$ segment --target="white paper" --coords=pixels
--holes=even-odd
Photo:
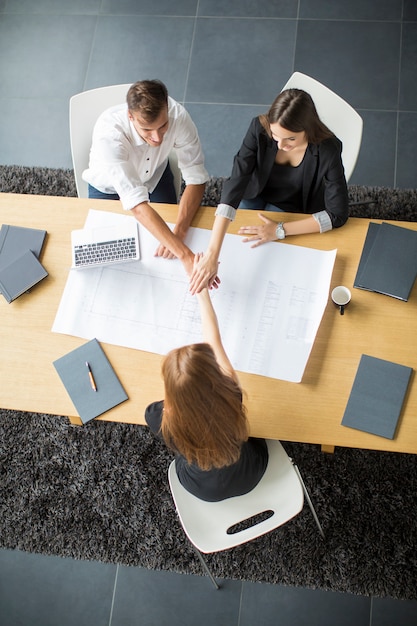
[[[222,247],[219,271],[221,282],[219,289],[211,291],[212,300],[218,317],[223,344],[236,370],[294,382],[300,382],[327,302],[336,251],[321,251],[293,245],[266,244],[253,249],[237,235],[227,234]],[[176,347],[202,341],[200,318],[197,299],[189,293],[188,279],[180,262],[153,256],[159,242],[147,231],[139,226],[141,260],[110,267],[70,271],[52,330],[85,338],[162,354]],[[191,227],[186,242],[194,252],[205,251],[210,237],[210,231]],[[105,225],[131,217],[94,210],[90,210],[85,226]]]

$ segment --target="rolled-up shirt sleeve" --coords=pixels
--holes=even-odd
[[[204,156],[196,127],[190,116],[186,110],[182,107],[182,111],[175,121],[175,140],[173,146],[177,154],[179,167],[186,185],[197,184],[203,184],[208,181],[209,176],[204,164]]]
[[[126,104],[108,110],[102,114],[95,125],[88,169],[83,172],[83,179],[94,187],[105,193],[111,194],[118,193],[124,210],[129,210],[142,203],[149,201],[149,194],[154,190],[165,170],[171,151],[176,150],[178,158],[178,164],[186,184],[204,184],[209,177],[204,165],[204,157],[196,128],[189,115],[182,105],[169,98],[168,103],[169,126],[162,143],[159,147],[151,147],[141,138],[128,118]]]
[[[237,209],[229,205],[222,203],[220,203],[217,208],[215,214],[215,216],[219,216],[224,217],[232,221],[234,221],[235,217],[236,217]]]
[[[328,212],[324,210],[319,212],[312,214],[313,218],[315,219],[318,224],[320,229],[320,233],[323,233],[332,230],[333,226],[332,221]]]
[[[117,193],[121,200],[124,209],[128,210],[141,203],[149,200],[149,188],[140,177],[137,153],[140,147],[136,146],[130,132],[130,128],[127,123],[125,128],[117,121],[106,118],[99,119],[94,129],[89,168],[83,172],[83,178],[92,185],[104,193],[112,194]]]

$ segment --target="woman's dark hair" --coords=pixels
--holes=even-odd
[[[305,132],[309,143],[317,144],[324,140],[334,136],[334,135],[320,119],[313,101],[310,95],[305,91],[298,89],[289,89],[280,93],[273,102],[267,114],[259,116],[260,122],[271,137],[270,124],[278,123],[283,128],[292,132]]]
[[[150,123],[154,122],[168,105],[168,92],[166,87],[160,80],[144,80],[134,83],[129,89],[127,95],[127,103],[129,111],[138,113],[146,122]]]

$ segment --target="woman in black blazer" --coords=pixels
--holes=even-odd
[[[266,115],[262,115],[252,120],[241,147],[234,159],[232,174],[224,183],[220,202],[218,206],[208,249],[192,273],[190,284],[191,292],[196,293],[207,285],[211,286],[217,273],[219,255],[222,243],[230,222],[234,219],[238,207],[267,211],[303,213],[307,216],[301,219],[283,223],[259,213],[262,223],[257,226],[243,226],[239,231],[253,247],[293,235],[327,231],[341,226],[348,220],[348,191],[341,158],[342,144],[320,120],[311,96],[302,90],[290,89],[279,94]]]

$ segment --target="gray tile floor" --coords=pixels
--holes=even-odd
[[[340,593],[231,580],[221,581],[221,589],[216,591],[207,577],[193,576],[85,561],[81,561],[0,549],[0,622],[3,626],[197,626],[299,626],[415,626],[417,622],[417,601],[406,601],[366,597]]]
[[[36,0],[0,0],[0,164],[72,168],[69,143],[68,106],[69,96],[89,88],[156,77],[165,81],[172,96],[185,103],[198,127],[205,152],[207,168],[212,176],[227,176],[251,117],[266,110],[293,71],[302,71],[325,83],[356,107],[364,120],[363,144],[351,184],[416,187],[417,138],[417,0],[215,0]],[[225,581],[222,590],[215,592],[206,578],[31,554],[0,549],[0,622],[2,626],[90,626],[213,625],[348,626],[413,626],[417,624],[417,603],[236,581]]]
[[[205,151],[207,168],[212,176],[227,176],[251,117],[266,110],[294,70],[309,74],[329,86],[352,104],[364,118],[363,142],[357,166],[350,183],[354,184],[416,188],[417,134],[417,0],[233,0],[48,0],[0,0],[0,164],[60,167],[71,167],[68,121],[68,101],[71,95],[93,87],[157,77],[165,81],[172,96],[185,103],[197,125]]]

